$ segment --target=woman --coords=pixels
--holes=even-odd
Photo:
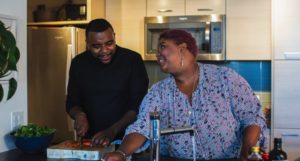
[[[159,40],[157,57],[158,63],[162,71],[166,73],[171,73],[169,77],[153,85],[144,99],[140,107],[138,118],[134,123],[127,128],[125,138],[117,151],[105,155],[104,159],[107,161],[125,160],[126,157],[137,151],[145,150],[149,145],[149,113],[155,111],[159,111],[161,120],[161,128],[192,126],[197,130],[196,137],[196,157],[203,160],[239,158],[245,161],[251,148],[255,145],[259,139],[264,140],[263,133],[266,126],[259,101],[246,81],[239,75],[229,68],[206,64],[196,63],[196,56],[198,51],[195,40],[188,32],[181,30],[174,29],[165,31],[160,35]],[[193,159],[193,149],[191,136],[187,133],[161,136],[161,155],[165,155],[178,158]]]

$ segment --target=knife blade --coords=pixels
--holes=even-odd
[[[78,136],[79,145],[81,146],[79,146],[81,150],[82,148],[83,150],[83,136]]]

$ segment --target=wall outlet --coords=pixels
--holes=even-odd
[[[13,131],[17,129],[24,124],[24,112],[22,111],[14,111],[16,112],[11,112],[11,130]]]

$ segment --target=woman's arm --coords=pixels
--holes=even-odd
[[[241,151],[240,155],[241,161],[246,161],[249,153],[250,153],[252,147],[255,146],[259,138],[260,134],[260,127],[256,125],[251,125],[247,127],[246,127],[243,134],[242,144]]]
[[[103,158],[106,161],[125,161],[127,157],[131,155],[143,145],[146,140],[146,137],[138,133],[133,133],[126,135],[122,143],[119,148],[115,151],[110,153],[105,154]]]

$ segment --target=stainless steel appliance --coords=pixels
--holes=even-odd
[[[176,28],[185,30],[191,33],[196,40],[199,51],[199,54],[197,55],[197,59],[200,60],[216,61],[225,60],[225,15],[217,15],[212,14],[212,15],[187,16],[173,16],[165,17],[161,16],[153,17],[145,17],[145,60],[156,60],[155,53],[156,55],[159,34],[163,31],[167,29],[172,29]]]
[[[46,27],[29,27],[28,30],[28,101],[28,122],[55,128],[57,129],[54,141],[59,142],[64,140],[73,138],[73,131],[71,122],[66,113],[65,107],[66,91],[66,86],[68,78],[68,71],[71,60],[76,54],[85,50],[85,33],[83,29],[72,27],[55,27],[50,28]]]

